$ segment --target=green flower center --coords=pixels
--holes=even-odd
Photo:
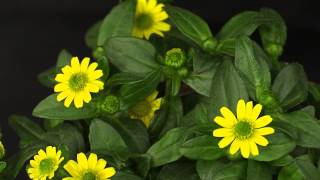
[[[96,175],[94,173],[90,172],[87,172],[83,175],[82,180],[96,180]]]
[[[146,13],[142,13],[142,14],[137,15],[135,20],[136,26],[137,28],[142,30],[149,29],[153,24],[153,19],[150,15]]]
[[[174,67],[177,68],[181,67],[185,62],[186,61],[186,57],[184,52],[179,48],[174,48],[172,49],[168,51],[167,51],[164,63],[168,66]]]
[[[79,72],[79,73],[74,74],[70,77],[69,81],[69,85],[72,90],[78,92],[76,91],[80,91],[84,89],[89,80],[87,75],[84,73]]]
[[[237,137],[237,138],[242,139],[246,139],[252,135],[253,129],[252,124],[246,121],[242,121],[238,122],[235,126],[235,133]]]
[[[54,160],[50,159],[43,159],[40,163],[39,167],[41,175],[42,174],[46,174],[50,173],[54,170],[54,166],[55,166]]]
[[[143,117],[147,115],[148,115],[151,110],[151,104],[146,100],[142,100],[144,101],[141,101],[134,106],[129,110],[130,112],[130,113],[134,114],[139,117]]]

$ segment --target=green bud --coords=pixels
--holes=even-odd
[[[96,59],[98,59],[104,56],[106,55],[103,53],[105,53],[103,48],[101,47],[97,47],[93,52],[93,57]]]
[[[281,45],[274,43],[270,43],[266,45],[265,48],[266,51],[269,55],[277,57],[281,55],[283,51],[283,47]]]
[[[104,100],[100,103],[99,108],[102,112],[110,114],[113,114],[119,111],[120,107],[120,102],[117,96],[109,95],[110,96],[106,96]]]
[[[257,87],[256,91],[256,95],[259,102],[261,104],[264,106],[265,106],[266,110],[271,112],[281,112],[282,110],[278,101],[275,97],[271,91],[261,87]]]
[[[184,78],[188,76],[189,72],[187,68],[185,67],[180,67],[182,68],[178,69],[178,73],[180,77]]]
[[[210,52],[215,52],[218,44],[218,42],[215,38],[211,37],[209,38],[203,42],[203,47],[205,51]]]
[[[166,55],[164,60],[164,64],[170,67],[177,68],[181,67],[186,61],[186,56],[184,51],[179,48],[174,48],[166,52]]]
[[[2,159],[4,157],[5,153],[5,149],[2,143],[2,141],[0,141],[0,159]]]

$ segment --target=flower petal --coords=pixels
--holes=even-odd
[[[90,58],[86,57],[82,60],[81,65],[80,69],[81,67],[81,72],[86,72],[89,64],[90,62]]]
[[[88,165],[89,169],[94,170],[97,164],[98,159],[96,154],[92,153],[89,155],[88,161]]]
[[[259,151],[257,146],[255,142],[253,141],[249,141],[250,149],[252,155],[255,156],[259,155]]]
[[[233,115],[233,111],[232,113],[228,108],[224,107],[223,106],[220,110],[220,111],[224,118],[230,120],[228,121],[233,121],[235,124],[237,121],[237,120],[234,114]]]
[[[242,99],[238,101],[237,108],[237,116],[238,120],[241,120],[245,118],[246,108],[245,101]]]
[[[79,72],[80,70],[80,63],[78,57],[73,57],[71,60],[71,67],[74,73],[75,72]]]
[[[255,133],[262,136],[265,135],[269,135],[274,133],[276,131],[271,127],[263,127],[265,128],[255,129]]]
[[[82,93],[79,93],[75,95],[74,102],[76,108],[80,108],[83,107],[83,100]]]
[[[244,158],[248,158],[250,154],[250,147],[247,140],[245,140],[241,142],[240,151],[241,149],[241,154]]]
[[[254,121],[258,118],[260,114],[262,109],[262,105],[260,104],[256,104],[258,105],[255,105],[252,111],[251,118],[252,121]]]
[[[229,145],[235,138],[235,136],[228,136],[230,137],[225,137],[221,140],[220,140],[218,144],[219,148],[223,148]]]
[[[77,153],[77,158],[78,166],[82,168],[83,169],[88,169],[88,163],[86,155],[83,153],[79,153],[78,155]]]
[[[80,176],[80,170],[78,164],[73,160],[69,160],[64,166],[64,168],[71,176],[76,177]]]
[[[235,125],[234,121],[232,121],[228,119],[226,119],[220,116],[216,116],[218,117],[215,117],[214,121],[219,125],[226,128],[230,128],[234,126]]]
[[[215,129],[213,132],[213,136],[216,137],[225,137],[232,136],[233,134],[233,133],[232,129],[226,128],[217,128],[219,129]]]
[[[251,120],[251,118],[253,107],[253,103],[254,102],[250,101],[246,103],[246,111],[245,118],[249,120]]]
[[[235,139],[232,143],[230,147],[230,151],[229,149],[230,154],[232,154],[232,155],[236,153],[240,148],[241,144],[240,142],[241,142],[239,139]]]
[[[155,100],[158,95],[158,91],[154,90],[156,91],[152,91],[154,92],[145,99],[148,99],[146,100],[150,102],[154,100]]]
[[[272,121],[272,119],[270,115],[266,115],[264,116],[263,116],[259,118],[255,121],[253,122],[254,124],[254,128],[260,128],[265,126],[271,123]]]
[[[100,179],[106,179],[111,177],[115,175],[116,172],[114,168],[112,167],[108,167],[110,168],[107,168],[99,172],[98,175]]]
[[[260,135],[255,135],[253,138],[254,142],[259,145],[263,146],[267,146],[269,142],[268,141],[266,138]]]

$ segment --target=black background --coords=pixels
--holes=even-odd
[[[9,0],[0,0],[0,107],[0,125],[2,126],[3,140],[9,155],[18,151],[18,138],[8,126],[7,121],[9,115],[15,113],[30,116],[33,108],[38,102],[53,91],[41,86],[37,81],[37,74],[55,64],[56,58],[59,51],[63,48],[68,49],[71,53],[80,57],[86,56],[90,56],[91,52],[86,48],[83,40],[85,31],[96,21],[103,18],[118,1],[114,0]],[[288,26],[288,39],[283,58],[286,61],[295,62],[296,61],[304,65],[310,79],[314,81],[320,82],[320,76],[318,62],[319,60],[318,55],[320,51],[320,19],[319,6],[316,1],[299,0],[199,0],[176,0],[175,4],[189,9],[204,18],[210,25],[213,32],[217,32],[223,23],[235,14],[245,10],[257,10],[261,7],[268,7],[276,9],[284,18]]]

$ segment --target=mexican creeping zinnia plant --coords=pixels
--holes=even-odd
[[[78,57],[73,57],[71,60],[71,65],[67,65],[62,68],[62,73],[56,75],[55,79],[58,83],[54,88],[54,92],[59,92],[56,100],[61,101],[65,99],[64,103],[65,107],[69,107],[73,100],[76,108],[80,108],[83,107],[83,102],[89,103],[92,98],[90,93],[96,93],[104,88],[104,83],[98,79],[103,76],[102,70],[96,70],[98,64],[94,62],[90,64],[90,58],[84,58],[80,64]]]
[[[33,157],[35,159],[30,160],[30,167],[26,168],[29,175],[30,179],[37,180],[42,180],[51,179],[55,176],[55,172],[59,167],[60,163],[64,160],[64,157],[61,157],[61,151],[59,150],[57,151],[56,147],[48,146],[45,151],[41,149],[37,152],[39,153]]]
[[[274,129],[270,127],[264,127],[270,123],[271,123],[272,119],[270,115],[259,117],[262,109],[262,105],[258,104],[253,107],[252,101],[245,103],[245,100],[239,100],[237,106],[237,113],[236,117],[227,107],[221,107],[220,111],[223,117],[219,116],[215,117],[214,121],[224,128],[215,129],[213,132],[213,136],[218,137],[224,137],[219,143],[218,145],[220,148],[224,148],[230,144],[230,154],[235,154],[240,148],[241,154],[244,158],[248,158],[251,153],[254,157],[255,156],[259,155],[259,151],[257,145],[266,146],[268,145],[268,140],[263,136],[272,134],[274,133]]]
[[[90,153],[88,160],[86,156],[84,153],[79,153],[77,156],[77,162],[72,160],[70,160],[64,165],[64,169],[72,176],[63,178],[63,180],[110,180],[110,178],[116,174],[115,168],[111,167],[106,168],[107,163],[108,162],[103,159],[98,159],[97,155],[93,153]]]
[[[280,15],[276,11],[267,8],[242,12],[234,16],[221,27],[211,26],[199,16],[186,9],[175,6],[172,0],[120,0],[118,4],[107,13],[105,17],[92,25],[85,34],[85,43],[91,51],[92,61],[87,57],[79,59],[66,50],[60,51],[56,64],[38,75],[40,83],[54,92],[40,101],[31,114],[41,121],[36,121],[24,116],[14,115],[9,118],[9,124],[20,138],[19,153],[12,158],[2,150],[1,141],[6,143],[6,136],[0,136],[0,180],[16,179],[18,172],[22,172],[23,163],[27,164],[27,173],[32,180],[108,180],[212,180],[228,178],[239,180],[277,179],[282,180],[320,180],[320,120],[320,85],[309,80],[301,64],[281,62],[287,36],[285,23]],[[59,147],[59,151],[50,146],[41,151],[48,144]],[[212,10],[212,18],[216,15]],[[33,157],[29,164],[29,157]]]
[[[170,30],[170,25],[163,21],[168,18],[168,14],[163,10],[164,4],[160,3],[159,5],[156,0],[137,0],[136,12],[135,17],[133,32],[134,37],[143,38],[149,39],[151,35],[155,33],[156,34],[162,37],[165,35],[162,33]]]
[[[161,105],[162,99],[163,98],[157,98],[158,92],[159,91],[154,91],[153,93],[143,100],[137,103],[137,104],[130,108],[128,113],[129,113],[130,118],[134,119],[138,119],[142,121],[145,125],[147,127],[149,127],[154,117],[155,111],[159,110]]]

